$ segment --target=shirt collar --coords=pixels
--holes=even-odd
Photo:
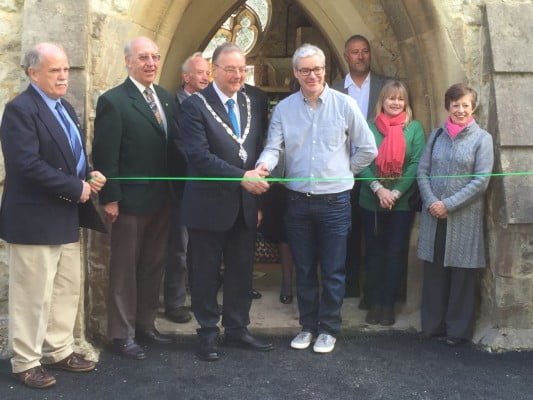
[[[352,85],[358,87],[355,83],[351,77],[350,73],[347,73],[346,78],[345,76],[344,88],[347,89]],[[371,72],[369,72],[363,82],[363,86],[367,84],[369,84],[370,80]]]
[[[138,89],[143,95],[144,97],[144,91],[146,88],[146,86],[145,86],[136,80],[130,75],[129,78]],[[152,90],[154,94],[155,92],[155,90],[153,85],[152,83],[147,87],[150,87]]]
[[[318,98],[318,100],[322,103],[324,103],[329,96],[331,90],[328,85],[325,81],[324,85],[324,89]],[[298,92],[301,98],[304,102],[308,102],[307,101],[301,89]]]
[[[49,108],[53,110],[55,107],[57,102],[60,102],[61,98],[55,99],[54,99],[50,97],[41,90],[38,86],[33,83],[31,83],[32,86],[42,98]]]
[[[230,97],[226,96],[217,86],[215,81],[213,81],[213,87],[215,91],[219,97],[221,101],[225,106],[227,101],[227,100],[231,98],[232,99],[236,102],[234,103],[237,104],[237,92],[232,95],[234,96]]]

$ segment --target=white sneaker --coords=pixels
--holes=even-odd
[[[301,331],[291,342],[291,347],[295,349],[305,349],[309,347],[313,339],[313,334],[309,332],[305,331]]]
[[[313,348],[314,352],[321,353],[326,353],[331,352],[334,348],[336,340],[332,335],[321,333],[318,337],[315,343]]]

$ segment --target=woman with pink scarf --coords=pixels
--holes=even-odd
[[[452,346],[457,345],[471,338],[474,326],[478,285],[478,271],[485,266],[485,255],[483,226],[484,208],[484,196],[493,164],[493,144],[491,135],[477,124],[473,116],[477,100],[477,92],[464,84],[459,83],[451,86],[445,93],[444,102],[449,115],[443,125],[433,131],[428,139],[428,143],[421,157],[418,170],[418,183],[423,203],[421,215],[418,255],[424,262],[424,278],[421,311],[422,338],[445,337],[445,343]]]
[[[408,92],[405,84],[397,80],[389,80],[382,89],[376,105],[376,119],[368,124],[374,134],[379,155],[371,165],[361,172],[360,177],[364,178],[361,188],[359,203],[362,209],[363,232],[365,241],[366,269],[365,297],[371,306],[365,319],[368,324],[394,325],[395,321],[394,307],[400,282],[405,273],[410,232],[415,212],[409,206],[409,198],[416,189],[415,180],[419,159],[424,147],[424,133],[421,123],[412,119],[412,111],[409,103]]]

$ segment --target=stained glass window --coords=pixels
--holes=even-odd
[[[203,52],[203,56],[207,58],[211,58],[213,51],[217,46],[226,41],[232,41],[242,49],[245,54],[249,53],[260,40],[268,25],[271,14],[271,4],[270,0],[247,0],[245,4],[236,9],[222,25],[210,41]]]

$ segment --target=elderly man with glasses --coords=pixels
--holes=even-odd
[[[99,199],[105,215],[112,226],[109,272],[108,319],[108,336],[113,341],[116,351],[123,356],[136,360],[146,358],[145,351],[137,341],[159,344],[172,343],[172,338],[158,332],[155,326],[155,320],[159,304],[159,293],[164,269],[165,253],[168,234],[171,198],[169,181],[149,180],[149,177],[169,176],[169,163],[180,163],[180,149],[174,148],[177,126],[174,120],[175,105],[173,96],[163,88],[154,84],[161,59],[157,45],[150,38],[138,37],[127,42],[124,49],[124,61],[129,75],[123,83],[101,95],[97,103],[94,129],[93,162],[110,177],[136,177],[140,179],[112,180],[101,193]]]
[[[188,227],[189,239],[187,252],[189,269],[192,273],[191,292],[192,311],[200,327],[197,331],[199,342],[197,356],[204,361],[214,361],[219,359],[219,329],[217,325],[220,319],[217,297],[221,260],[224,264],[222,325],[225,331],[225,344],[260,351],[272,350],[272,345],[251,335],[247,329],[252,298],[252,276],[257,220],[257,196],[268,189],[268,183],[262,179],[267,175],[254,167],[261,148],[263,133],[259,107],[250,97],[241,91],[244,81],[246,69],[245,56],[239,48],[231,43],[224,43],[213,52],[213,82],[183,102],[180,123],[180,137],[183,142],[187,158],[187,176],[209,178],[209,180],[188,180],[185,185],[183,201],[183,223]]]
[[[302,89],[281,101],[274,110],[269,130],[267,144],[256,165],[266,173],[272,170],[278,163],[280,151],[285,150],[285,177],[295,179],[287,182],[287,204],[285,220],[289,244],[295,261],[297,295],[302,331],[291,341],[291,348],[306,349],[316,337],[313,350],[319,354],[333,351],[341,323],[340,313],[345,289],[345,268],[346,240],[350,225],[350,191],[354,184],[353,177],[371,162],[377,154],[374,138],[355,101],[347,95],[331,89],[325,83],[325,56],[322,50],[313,45],[305,44],[296,50],[293,57],[293,72]],[[318,267],[319,263],[323,291],[319,291]]]

